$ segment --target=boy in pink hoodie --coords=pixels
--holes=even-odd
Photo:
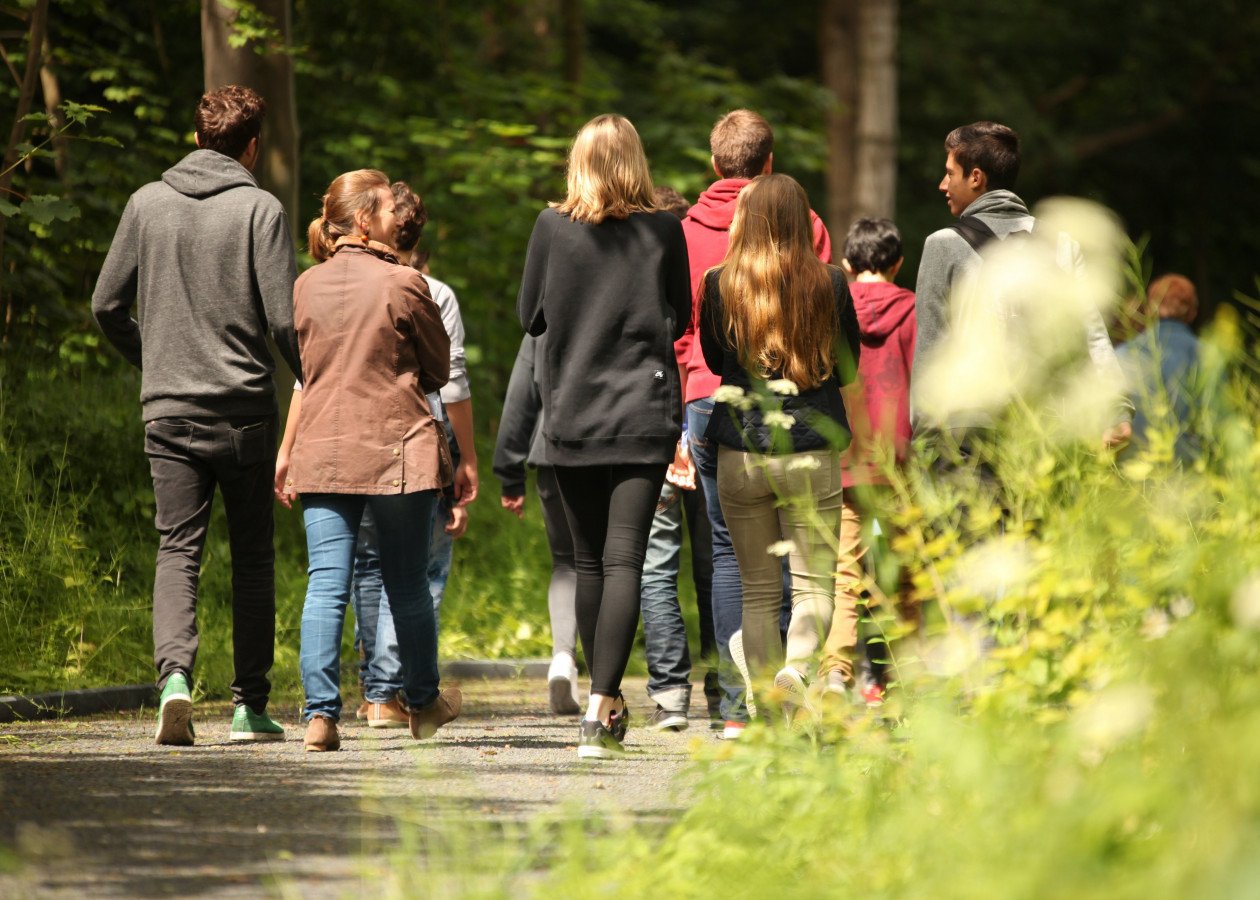
[[[763,116],[744,108],[724,114],[715,124],[710,137],[712,167],[719,180],[713,183],[690,209],[682,225],[688,249],[693,307],[692,322],[675,346],[687,410],[686,427],[687,441],[681,446],[677,465],[694,466],[709,514],[712,539],[712,596],[714,627],[719,657],[720,706],[724,739],[738,739],[749,717],[743,698],[743,679],[733,669],[730,638],[742,625],[742,592],[738,567],[718,499],[716,484],[717,447],[704,438],[713,407],[712,395],[720,385],[720,377],[709,370],[703,358],[696,327],[704,273],[724,260],[729,242],[729,230],[740,190],[755,177],[772,171],[774,134]],[[831,262],[830,237],[820,218],[811,211],[814,250],[823,262]]]
[[[843,459],[842,474],[845,513],[842,523],[841,545],[854,547],[860,557],[859,547],[870,542],[860,540],[861,522],[865,518],[869,532],[878,525],[885,534],[888,528],[887,515],[881,512],[888,499],[886,466],[903,464],[910,444],[909,389],[916,336],[915,293],[893,283],[903,263],[901,235],[893,222],[887,219],[863,218],[854,221],[846,238],[842,266],[850,280],[850,288],[862,336],[858,372],[862,393],[860,408],[848,410],[855,439]],[[841,617],[838,605],[824,650],[823,674],[840,669],[842,659],[851,658],[856,648],[857,623]],[[883,695],[878,678],[862,686],[863,699],[876,703]],[[881,641],[876,657],[885,656]]]

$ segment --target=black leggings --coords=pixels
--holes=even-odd
[[[665,463],[554,468],[574,544],[577,575],[576,613],[580,638],[591,677],[591,693],[616,697],[632,650],[639,619],[641,576],[651,524],[667,467]]]

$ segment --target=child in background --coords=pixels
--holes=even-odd
[[[842,267],[850,280],[850,290],[863,340],[858,372],[862,401],[849,410],[855,438],[843,460],[844,511],[841,536],[842,549],[851,548],[854,560],[862,554],[859,548],[888,543],[878,539],[889,527],[888,507],[891,497],[884,466],[904,463],[910,442],[909,389],[916,335],[915,294],[893,283],[903,263],[902,239],[893,221],[882,218],[861,218],[853,223],[846,238]],[[822,667],[828,691],[843,692],[842,661],[853,655],[857,639],[857,623],[837,615],[828,634]],[[859,686],[864,700],[872,706],[882,701],[883,684],[881,660],[887,656],[882,639],[868,645]],[[856,562],[852,572],[841,571],[840,578],[857,577]],[[863,521],[867,534],[861,534]]]

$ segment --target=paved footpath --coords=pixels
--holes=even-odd
[[[241,745],[227,742],[230,704],[199,703],[194,718],[199,743],[190,749],[154,746],[152,711],[84,719],[0,725],[0,897],[249,897],[279,894],[295,897],[379,896],[372,875],[398,843],[400,817],[423,823],[422,830],[470,821],[490,823],[479,835],[512,835],[511,823],[535,820],[542,815],[605,811],[663,825],[674,819],[689,797],[689,744],[715,740],[703,721],[703,698],[688,732],[658,735],[633,726],[649,709],[641,679],[626,684],[632,720],[627,760],[585,763],[576,758],[577,719],[547,715],[543,680],[465,682],[463,716],[428,742],[415,742],[405,730],[373,730],[353,723],[344,728],[340,753],[304,754],[298,710],[292,702],[273,712],[288,731],[285,743]]]

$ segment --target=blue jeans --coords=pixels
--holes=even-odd
[[[355,647],[360,650],[360,678],[364,688],[364,698],[371,702],[386,703],[402,689],[402,667],[395,630],[381,576],[380,559],[375,522],[369,510],[365,510],[359,533],[354,568],[353,597],[355,620]],[[453,538],[444,530],[451,514],[445,495],[439,494],[432,513],[433,522],[429,547],[427,578],[433,602],[435,630],[440,625],[440,609],[450,572],[453,552]],[[437,392],[426,395],[434,416],[445,423],[444,406]],[[457,467],[460,461],[459,449],[447,422],[445,426],[452,453],[452,464]]]
[[[710,521],[712,549],[712,601],[714,630],[719,662],[719,684],[722,692],[720,707],[722,718],[729,721],[747,721],[748,715],[744,700],[744,683],[731,658],[729,647],[730,638],[742,625],[742,590],[738,567],[730,537],[720,505],[717,488],[717,445],[704,438],[715,405],[710,398],[687,403],[687,423],[692,456],[701,485]]]
[[[360,676],[363,683],[365,701],[387,703],[402,689],[402,664],[399,655],[396,633],[381,575],[381,564],[376,524],[370,509],[365,509],[359,531],[355,556],[352,600],[355,614],[355,644],[361,649]],[[440,626],[440,606],[450,571],[454,541],[444,529],[450,517],[446,502],[440,495],[433,507],[433,520],[427,571],[428,584],[433,603],[435,630]]]
[[[662,488],[648,541],[641,585],[641,598],[646,654],[649,676],[647,693],[665,709],[685,712],[689,704],[691,663],[685,627],[678,598],[678,582],[684,518],[691,539],[692,573],[700,615],[701,655],[711,667],[715,662],[711,596],[712,565],[708,521],[701,490],[685,491],[667,483]],[[705,676],[706,695],[712,694],[715,701],[720,697],[715,668]]]
[[[302,616],[300,662],[308,718],[316,714],[339,720],[341,708],[339,685],[341,636],[350,595],[356,544],[365,509],[370,509],[377,526],[381,575],[395,628],[403,695],[409,706],[424,707],[437,699],[439,681],[436,630],[426,576],[431,525],[436,490],[397,495],[308,494],[301,498],[308,542],[309,582]]]

